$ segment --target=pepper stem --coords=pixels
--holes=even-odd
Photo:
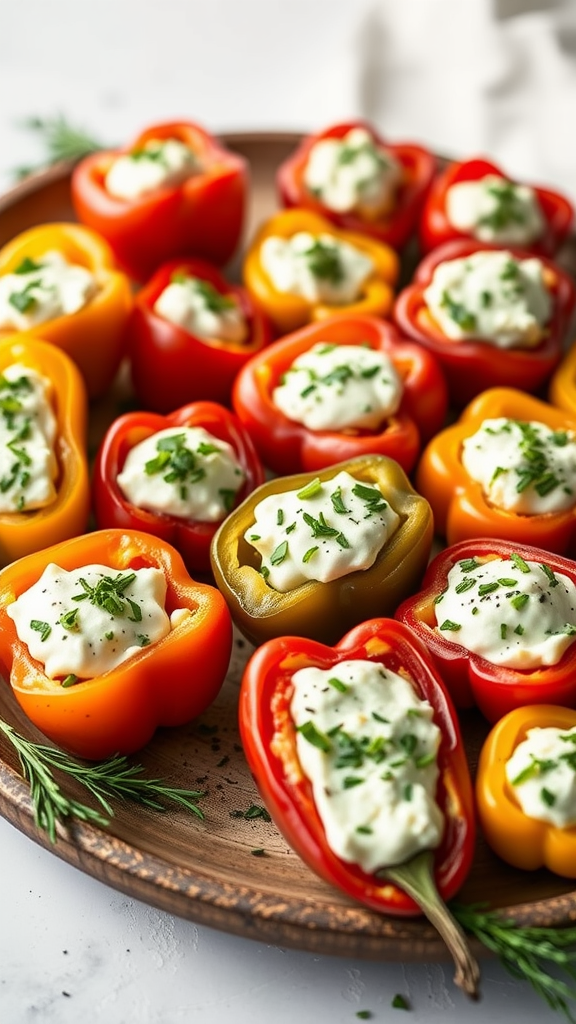
[[[417,903],[423,913],[439,932],[451,954],[456,968],[454,983],[473,999],[479,998],[478,986],[480,975],[479,966],[470,949],[466,935],[440,896],[435,884],[433,872],[433,855],[431,851],[423,851],[406,863],[386,868],[378,872],[378,877],[384,878],[397,885]]]

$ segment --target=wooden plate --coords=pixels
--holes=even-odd
[[[251,806],[262,806],[242,753],[236,723],[237,694],[242,668],[251,647],[237,635],[231,667],[220,697],[201,720],[181,729],[160,731],[138,758],[149,774],[179,786],[206,790],[204,823],[179,809],[162,815],[130,804],[117,804],[116,814],[107,830],[76,823],[59,831],[55,847],[35,826],[26,783],[22,780],[16,754],[0,735],[0,813],[33,840],[52,849],[56,855],[127,894],[190,920],[246,937],[314,952],[375,959],[432,961],[446,959],[445,947],[432,927],[420,919],[401,920],[377,914],[354,904],[316,878],[293,854],[275,828],[261,817],[242,817]],[[576,894],[569,883],[543,871],[526,875],[499,862],[480,837],[473,870],[460,895],[461,902],[485,901],[502,908],[519,923],[555,925],[576,919]],[[47,221],[74,219],[69,197],[70,166],[61,165],[26,181],[0,199],[0,245],[28,227]],[[244,134],[225,137],[227,144],[247,157],[252,167],[252,195],[248,232],[275,209],[274,170],[299,141],[293,134]],[[8,686],[0,686],[0,716],[27,736],[42,741],[18,707]],[[472,770],[488,727],[476,713],[463,715],[463,730]],[[93,408],[93,430],[98,432],[110,409],[106,401]],[[69,791],[83,800],[82,791],[67,783]],[[575,253],[569,251],[565,262],[570,263]]]

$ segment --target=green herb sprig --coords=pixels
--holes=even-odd
[[[570,1009],[570,1005],[576,1002],[576,950],[576,927],[566,928],[519,926],[513,920],[479,905],[469,905],[451,904],[450,909],[463,928],[477,938],[483,945],[497,956],[506,970],[516,979],[528,982],[550,1008],[563,1014],[567,1020],[575,1024],[576,1020]],[[558,976],[563,971],[568,980]],[[550,966],[555,971],[554,975],[549,973]]]
[[[21,124],[22,128],[35,134],[44,147],[47,156],[36,165],[21,166],[14,169],[14,175],[19,180],[62,161],[76,161],[91,153],[104,149],[108,147],[84,130],[69,123],[63,115],[58,115],[53,117],[32,117],[24,120]]]
[[[143,766],[129,763],[126,757],[118,755],[101,762],[86,764],[78,761],[62,750],[28,740],[0,718],[0,731],[17,752],[24,777],[29,783],[36,825],[47,833],[52,844],[56,842],[56,825],[72,818],[103,826],[107,826],[115,813],[109,799],[114,798],[133,801],[157,811],[165,811],[165,802],[173,802],[190,810],[197,817],[203,820],[204,814],[196,802],[206,793],[172,787],[160,779],[151,779],[143,775]],[[101,809],[93,808],[67,796],[54,776],[53,769],[75,779],[95,798]]]

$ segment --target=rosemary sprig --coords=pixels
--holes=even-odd
[[[70,818],[105,826],[115,814],[108,798],[131,800],[155,810],[165,811],[165,801],[170,801],[186,808],[202,820],[205,816],[196,801],[204,796],[203,792],[170,787],[160,779],[151,779],[143,776],[144,766],[129,763],[126,757],[118,755],[101,762],[85,764],[76,760],[62,750],[30,741],[15,731],[11,726],[0,718],[0,731],[17,751],[24,777],[29,782],[36,826],[47,832],[51,842],[56,843],[56,824]],[[95,798],[105,813],[65,796],[51,769],[56,769],[80,782]]]
[[[517,979],[527,981],[550,1008],[561,1013],[573,1024],[576,1020],[571,1011],[569,1004],[576,1005],[576,985],[570,983],[576,979],[576,927],[566,928],[519,926],[511,919],[504,917],[497,912],[488,910],[482,905],[469,905],[451,904],[450,909],[463,928],[475,936],[483,945],[497,956],[507,971]],[[564,980],[549,973],[549,965],[559,974],[563,971],[569,980]]]
[[[30,117],[21,123],[23,128],[35,133],[46,150],[46,158],[37,165],[33,166],[21,166],[14,170],[15,177],[20,180],[34,173],[61,161],[76,161],[93,152],[106,148],[103,143],[95,139],[83,129],[71,125],[62,114],[52,117]]]

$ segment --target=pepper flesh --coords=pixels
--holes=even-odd
[[[475,831],[472,792],[465,755],[455,712],[441,681],[429,664],[425,650],[405,626],[392,620],[378,618],[364,622],[343,637],[333,648],[296,636],[283,636],[268,642],[258,649],[247,664],[242,681],[239,708],[240,731],[247,759],[266,806],[286,839],[312,870],[356,900],[378,911],[398,915],[412,915],[420,912],[414,901],[393,884],[366,873],[356,864],[343,861],[330,848],[313,799],[311,785],[302,773],[296,752],[295,727],[290,715],[291,677],[296,670],[310,665],[327,670],[342,660],[359,658],[372,660],[396,672],[407,673],[419,697],[429,700],[434,709],[434,719],[443,734],[439,754],[440,779],[437,797],[446,821],[443,839],[435,857],[435,875],[438,888],[444,898],[452,897],[462,884],[470,868],[473,854]]]
[[[197,402],[183,407],[165,417],[145,412],[127,413],[114,421],[105,435],[96,458],[93,481],[95,518],[99,528],[115,528],[143,530],[175,546],[182,556],[189,571],[207,572],[210,567],[210,543],[218,527],[218,523],[187,520],[171,515],[149,511],[136,507],[124,496],[116,482],[130,449],[155,433],[169,428],[202,427],[215,437],[231,445],[245,475],[244,482],[235,500],[236,505],[264,480],[264,471],[249,437],[235,416],[224,407],[210,402]]]
[[[429,501],[433,509],[436,533],[447,538],[448,545],[476,537],[491,537],[505,539],[520,545],[529,544],[561,554],[573,552],[576,542],[576,505],[563,511],[531,515],[522,515],[500,509],[490,504],[484,496],[481,485],[469,476],[461,461],[462,441],[475,433],[486,419],[503,417],[541,423],[556,431],[576,431],[576,418],[516,389],[493,388],[478,396],[463,412],[458,422],[438,434],[424,450],[416,474],[416,487]]]
[[[433,523],[429,503],[415,492],[398,463],[384,456],[368,455],[346,461],[319,471],[317,475],[321,481],[330,480],[344,469],[361,482],[379,487],[384,497],[401,518],[398,528],[380,551],[371,567],[325,583],[312,580],[284,594],[272,589],[259,571],[259,556],[244,538],[245,531],[254,523],[254,508],[265,497],[292,489],[302,489],[317,476],[311,473],[273,479],[255,490],[221,525],[212,542],[211,563],[217,585],[223,594],[238,628],[255,644],[277,636],[291,634],[309,637],[328,643],[334,642],[346,630],[377,613],[391,615],[401,600],[419,586],[428,558],[432,539]]]
[[[65,353],[58,348],[28,333],[12,335],[0,341],[0,375],[12,364],[18,363],[36,371],[51,382],[54,394],[53,407],[57,425],[55,452],[58,465],[55,500],[44,507],[26,512],[0,513],[0,564],[4,565],[47,546],[67,539],[83,532],[87,527],[90,504],[90,493],[86,443],[88,404],[84,382],[77,367]]]
[[[532,728],[553,727],[568,731],[576,726],[576,710],[551,704],[525,706],[512,711],[500,720],[486,739],[480,755],[476,784],[476,798],[480,823],[488,844],[503,860],[517,868],[530,871],[545,867],[556,874],[568,878],[576,878],[576,826],[559,828],[549,823],[531,818],[524,813],[506,776],[505,767],[507,761]]]
[[[19,332],[21,338],[38,337],[61,349],[74,360],[84,377],[89,398],[101,397],[110,387],[124,354],[126,327],[132,304],[130,285],[127,277],[117,269],[112,253],[106,241],[95,232],[81,225],[69,223],[51,223],[31,228],[14,238],[0,250],[0,275],[14,272],[26,257],[37,260],[53,249],[60,252],[68,262],[83,266],[95,276],[98,289],[86,305],[73,314],[60,316],[37,325],[29,331]]]
[[[541,341],[534,349],[496,349],[493,345],[480,339],[471,338],[455,341],[446,336],[429,312],[423,294],[432,279],[435,268],[443,262],[467,257],[479,251],[508,251],[518,259],[531,258],[531,253],[513,246],[500,246],[459,238],[436,248],[418,265],[411,283],[400,292],[394,304],[393,317],[400,330],[405,336],[422,345],[437,358],[446,376],[451,400],[455,406],[461,407],[484,390],[497,386],[517,387],[532,393],[545,383],[561,359],[562,348],[576,302],[576,289],[570,276],[550,259],[539,257],[545,268],[544,276],[552,298],[552,314]]]
[[[416,226],[424,200],[433,180],[436,169],[436,159],[426,148],[410,143],[389,143],[383,140],[366,121],[356,120],[334,125],[319,133],[307,136],[293,154],[284,161],[277,173],[277,188],[282,204],[286,207],[302,207],[322,215],[336,225],[346,230],[366,234],[396,249],[401,248],[408,240]],[[389,152],[401,165],[403,177],[394,208],[383,217],[369,218],[359,216],[357,212],[338,213],[327,208],[305,185],[304,174],[310,151],[319,141],[330,138],[342,139],[349,131],[362,127],[371,134],[377,146]]]
[[[264,351],[251,359],[239,373],[233,389],[233,406],[250,434],[266,465],[278,473],[312,471],[361,454],[381,454],[396,459],[406,472],[412,470],[422,442],[431,437],[444,423],[447,407],[447,391],[442,372],[434,359],[425,350],[401,338],[392,325],[372,316],[341,314],[324,321],[310,325],[275,342]],[[355,429],[314,431],[287,417],[273,402],[272,392],[295,359],[320,342],[328,344],[366,346],[389,357],[402,380],[403,392],[399,409],[374,430]]]
[[[238,244],[243,224],[247,189],[247,163],[241,156],[225,148],[211,135],[197,124],[183,121],[151,125],[129,146],[122,150],[98,152],[83,159],[73,172],[71,186],[73,203],[79,220],[93,228],[107,239],[121,265],[137,280],[146,280],[164,262],[178,256],[199,256],[222,266],[230,259]],[[199,159],[202,171],[192,174],[180,185],[159,188],[136,199],[128,200],[115,198],[107,192],[104,182],[107,171],[118,156],[141,149],[149,140],[175,139],[187,145]]]
[[[324,319],[336,313],[356,314],[363,313],[385,316],[390,312],[393,300],[393,289],[399,273],[399,261],[395,252],[387,245],[357,233],[336,228],[326,218],[306,209],[293,208],[276,214],[262,225],[248,249],[243,266],[244,283],[254,300],[265,312],[280,335],[296,330],[310,322]],[[375,268],[365,282],[360,297],[353,303],[338,305],[311,302],[302,296],[279,292],[274,286],[262,264],[260,252],[263,243],[267,238],[275,236],[287,239],[300,232],[306,232],[315,236],[327,234],[337,241],[348,243],[373,261]]]
[[[495,665],[458,643],[458,634],[440,634],[436,628],[442,607],[440,596],[446,588],[449,571],[462,560],[496,557],[508,560],[515,554],[524,560],[545,564],[555,573],[563,573],[576,584],[576,566],[572,560],[535,547],[516,544],[512,541],[482,537],[455,544],[439,553],[429,565],[419,592],[407,598],[397,609],[396,616],[425,644],[457,707],[466,708],[476,705],[489,721],[494,722],[511,711],[526,704],[553,704],[576,705],[576,644],[570,645],[557,664],[528,670],[522,670]],[[510,560],[504,563],[510,568]]]
[[[216,697],[227,673],[232,641],[231,621],[223,599],[215,588],[190,579],[180,555],[169,544],[140,531],[108,530],[95,532],[52,546],[20,560],[0,572],[0,666],[25,714],[53,742],[78,756],[97,761],[118,754],[130,754],[148,743],[157,727],[182,725],[200,714]],[[166,612],[170,615],[177,607],[191,611],[162,640],[145,647],[116,669],[66,688],[46,676],[42,665],[31,657],[26,644],[20,640],[6,608],[37,581],[50,561],[69,571],[90,564],[103,564],[119,571],[149,567],[160,568],[167,580]]]
[[[172,260],[159,268],[150,281],[137,293],[128,327],[128,351],[132,381],[137,398],[145,408],[161,413],[167,413],[191,401],[204,400],[228,403],[233,382],[241,367],[272,340],[272,332],[267,317],[254,303],[245,288],[227,283],[217,269],[203,260]],[[177,272],[209,282],[220,294],[234,297],[246,319],[249,331],[249,338],[241,343],[200,338],[166,319],[153,310],[155,303]]]
[[[497,165],[482,158],[473,158],[467,161],[450,163],[435,179],[428,194],[422,213],[419,230],[420,248],[424,254],[449,241],[470,236],[452,226],[446,215],[446,194],[451,187],[460,182],[475,182],[487,176],[501,177],[505,182],[510,181]],[[525,247],[530,252],[538,255],[553,256],[566,240],[572,225],[574,213],[572,205],[567,198],[556,192],[536,186],[532,186],[545,222],[544,230],[541,236]]]

